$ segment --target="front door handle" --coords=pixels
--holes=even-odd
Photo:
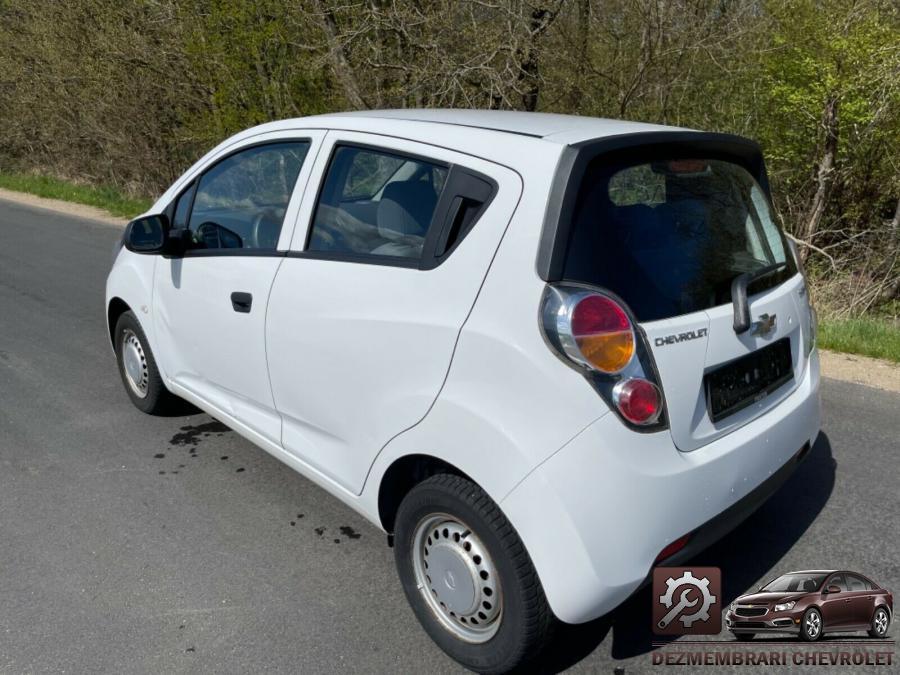
[[[847,603],[851,602],[852,599],[846,599],[845,602],[849,602]]]
[[[231,300],[234,311],[241,313],[248,313],[251,311],[252,303],[252,294],[244,292],[233,292],[231,295]]]

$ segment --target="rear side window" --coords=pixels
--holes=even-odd
[[[421,259],[429,229],[448,175],[448,166],[421,159],[374,149],[350,146],[338,146],[333,155],[322,187],[313,220],[308,250],[360,256],[414,259]]]
[[[846,577],[848,586],[849,586],[848,590],[852,592],[857,591],[864,591],[871,590],[870,585],[867,581],[858,576],[847,573]]]
[[[753,283],[748,292],[757,293],[783,282],[796,272],[785,238],[773,219],[766,195],[750,173],[737,164],[715,159],[654,159],[608,162],[602,156],[587,169],[580,190],[563,275],[567,280],[605,287],[624,298],[640,321],[651,321],[699,311],[730,302],[730,284],[737,275],[778,263],[787,263],[784,270]]]

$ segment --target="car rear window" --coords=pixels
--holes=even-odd
[[[611,161],[601,156],[589,166],[581,183],[562,277],[567,280],[595,285],[613,291],[626,301],[640,321],[653,321],[698,311],[730,302],[731,282],[737,275],[779,263],[786,263],[783,270],[754,282],[747,291],[752,294],[774,287],[797,272],[784,235],[773,219],[766,194],[750,173],[738,164],[718,159],[651,159]]]

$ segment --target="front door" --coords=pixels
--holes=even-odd
[[[845,578],[843,574],[836,574],[824,585],[823,590],[833,586],[840,588],[840,593],[830,593],[823,596],[822,615],[825,630],[844,627],[853,623],[852,600],[849,595]]]
[[[307,189],[290,255],[279,270],[270,297],[267,331],[268,356],[275,403],[283,418],[283,446],[287,451],[345,489],[358,495],[377,452],[393,437],[421,420],[437,397],[449,367],[458,335],[472,306],[521,193],[521,179],[509,169],[439,147],[373,135],[330,131],[316,162],[315,176],[324,175],[320,189]],[[307,238],[299,223],[311,222]]]
[[[269,383],[265,349],[266,301],[283,254],[278,251],[279,241],[289,242],[299,200],[292,197],[312,139],[281,136],[226,152],[203,169],[182,192],[171,207],[174,234],[183,229],[189,232],[188,250],[181,257],[163,258],[157,262],[154,284],[154,316],[160,359],[172,387],[197,397],[275,443],[280,442],[280,419],[276,412]]]

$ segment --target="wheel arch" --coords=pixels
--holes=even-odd
[[[109,300],[107,308],[107,315],[108,333],[112,347],[115,349],[115,327],[118,320],[125,312],[131,311],[131,307],[122,299],[118,296],[114,296]]]
[[[403,499],[417,484],[438,473],[448,473],[460,476],[476,484],[476,480],[449,462],[433,455],[418,453],[401,456],[394,460],[388,467],[382,476],[379,485],[377,500],[378,515],[382,528],[389,533],[393,532],[397,512]]]

